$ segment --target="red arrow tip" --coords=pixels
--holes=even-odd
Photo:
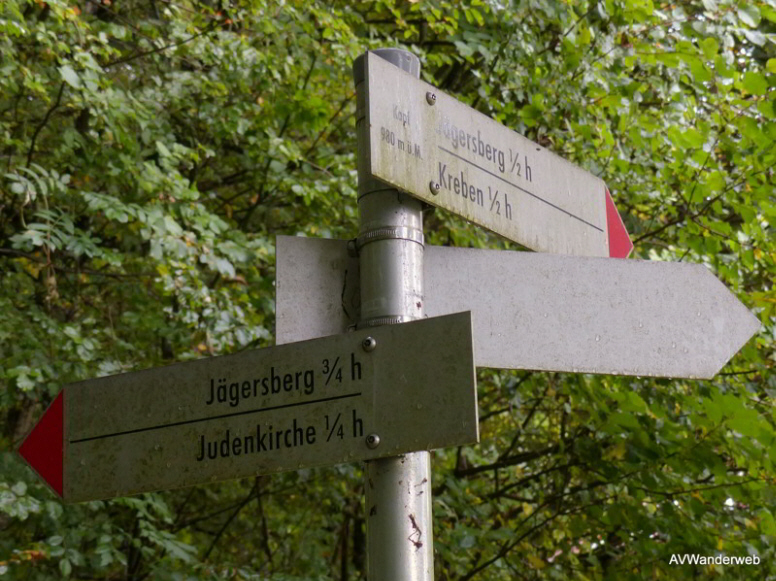
[[[19,448],[19,453],[29,464],[61,497],[63,493],[63,458],[64,452],[63,441],[63,391],[60,392]]]
[[[609,239],[609,247],[610,257],[617,258],[627,258],[632,250],[633,245],[620,215],[607,188],[606,191],[606,201],[607,223]]]

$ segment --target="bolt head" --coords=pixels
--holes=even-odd
[[[377,343],[375,339],[371,336],[366,338],[362,342],[362,347],[364,351],[369,352],[373,351],[376,347]]]
[[[426,95],[426,99],[428,104],[432,106],[435,104],[436,100],[436,96],[435,94],[431,92],[427,92]]]
[[[366,436],[366,444],[368,448],[373,449],[379,446],[381,440],[378,434],[373,433]]]
[[[440,184],[436,182],[432,181],[429,184],[429,188],[432,195],[438,195],[440,191]]]

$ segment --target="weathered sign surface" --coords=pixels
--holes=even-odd
[[[703,265],[679,263],[578,257],[533,253],[426,246],[424,251],[425,311],[430,317],[466,309],[473,311],[475,365],[484,367],[645,376],[712,378],[759,328],[759,321]],[[358,259],[346,259],[346,241],[277,237],[277,269],[276,332],[279,343],[307,339],[308,333],[333,334],[357,320],[358,272]],[[339,277],[331,274],[338,267]]]
[[[476,388],[472,353],[470,313],[460,314],[368,330],[91,380],[65,386],[18,451],[65,501],[93,500],[275,472],[389,456],[413,451],[475,443],[478,439]],[[374,339],[374,345],[363,345],[368,336]]]
[[[367,55],[367,122],[369,126],[369,171],[373,176],[432,204],[448,210],[536,251],[583,256],[626,257],[633,247],[604,181],[400,69],[375,55]]]

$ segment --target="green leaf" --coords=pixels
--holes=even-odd
[[[771,73],[776,73],[776,58],[772,58],[767,61],[766,65],[766,69]]]
[[[734,417],[728,420],[728,426],[745,436],[752,437],[756,437],[759,433],[761,428],[760,427],[759,416],[756,411],[742,406],[735,414]]]
[[[748,72],[744,74],[743,83],[744,88],[750,93],[757,96],[764,95],[768,89],[768,83],[764,76],[755,72]]]
[[[640,427],[637,418],[632,413],[614,412],[608,419],[607,425],[613,430],[616,431],[617,427],[620,426],[627,428],[635,429]]]
[[[645,412],[649,409],[646,403],[637,393],[631,391],[626,393],[626,397],[623,402],[622,407],[623,411],[633,411],[641,413]]]
[[[171,153],[167,147],[162,142],[157,140],[155,143],[157,150],[162,157],[170,157]]]
[[[763,534],[771,536],[776,537],[776,523],[772,514],[767,508],[762,508],[758,511],[757,515],[760,521],[760,529]]]
[[[656,57],[659,61],[670,67],[676,67],[680,64],[680,59],[675,53],[669,52],[661,52],[656,55]]]
[[[746,5],[739,7],[737,12],[739,20],[746,25],[752,28],[756,28],[759,24],[761,20],[761,16],[759,8],[753,3],[747,3]]]
[[[691,57],[685,57],[685,60],[688,64],[695,80],[700,83],[710,82],[713,77],[711,72],[702,59],[693,56]]]
[[[72,565],[68,559],[61,559],[59,562],[59,569],[63,577],[69,577],[72,571]]]
[[[712,38],[705,38],[701,43],[701,47],[705,57],[708,59],[713,59],[716,55],[719,49],[719,45],[716,39]]]
[[[752,30],[742,29],[742,32],[747,39],[752,43],[758,46],[763,46],[766,42],[767,38],[764,34],[756,30]]]
[[[704,136],[697,130],[693,127],[689,127],[684,132],[683,136],[686,141],[691,147],[698,148],[704,144],[705,140]]]
[[[58,68],[63,79],[67,84],[76,89],[81,88],[81,82],[80,78],[76,72],[68,65],[64,65]]]
[[[765,117],[771,119],[776,118],[776,100],[764,101],[766,100],[761,100],[757,106],[758,111]]]

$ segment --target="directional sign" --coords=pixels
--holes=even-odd
[[[425,311],[430,317],[467,308],[473,313],[475,365],[485,367],[610,374],[697,378],[712,378],[759,328],[759,322],[704,266],[693,264],[577,257],[548,254],[426,246],[424,251]],[[333,334],[356,318],[358,304],[349,298],[358,295],[358,260],[345,261],[346,242],[288,237],[277,237],[277,341],[303,340],[310,333]],[[329,309],[317,308],[326,301]],[[331,274],[338,267],[339,277]]]
[[[605,184],[601,179],[558,156],[373,54],[367,54],[367,121],[369,128],[369,171],[373,176],[436,206],[449,210],[531,249],[544,252],[588,256],[627,257],[633,247]]]
[[[93,500],[301,468],[356,461],[479,441],[470,313],[460,314],[368,330],[76,383],[65,387],[21,446],[19,452],[65,501]]]

